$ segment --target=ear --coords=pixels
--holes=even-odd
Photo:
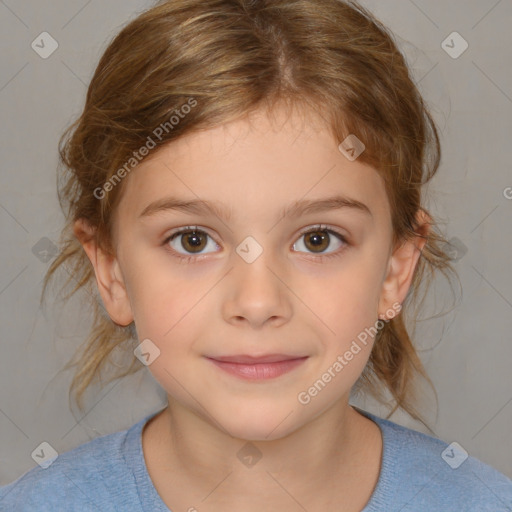
[[[386,319],[386,311],[390,310],[395,310],[397,303],[402,304],[408,292],[413,278],[417,263],[426,241],[425,237],[429,234],[431,218],[425,211],[420,209],[417,214],[416,219],[417,224],[416,233],[419,234],[410,240],[405,241],[396,247],[389,261],[387,273],[383,282],[378,308],[378,314],[379,318]]]
[[[96,228],[91,227],[85,219],[79,219],[74,223],[73,232],[82,245],[94,268],[98,288],[104,305],[107,310],[109,315],[114,323],[123,326],[129,325],[134,319],[124,280],[121,273],[118,261],[114,256],[108,254],[97,245],[95,234]]]

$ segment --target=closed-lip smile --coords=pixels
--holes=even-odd
[[[226,372],[237,377],[248,380],[263,380],[276,378],[292,370],[303,363],[309,356],[278,354],[270,354],[259,356],[241,355],[221,356],[206,357],[215,365]]]
[[[208,358],[221,362],[227,362],[244,364],[248,364],[271,363],[290,360],[299,359],[308,356],[277,354],[269,354],[267,355],[258,356],[244,355],[222,356],[213,356]]]

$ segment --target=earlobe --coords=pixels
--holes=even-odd
[[[119,266],[117,259],[113,256],[105,252],[102,248],[98,246],[95,236],[95,228],[91,227],[84,219],[80,219],[75,222],[73,230],[75,235],[80,242],[90,261],[94,268],[98,289],[106,309],[113,322],[122,326],[128,325],[133,322],[134,318],[126,288]]]
[[[389,261],[387,274],[382,286],[378,309],[379,318],[386,318],[386,311],[392,308],[393,304],[399,303],[402,304],[410,288],[418,261],[426,241],[426,237],[430,227],[429,223],[430,217],[421,209],[417,217],[418,221],[417,236],[410,240],[404,241],[395,249]]]

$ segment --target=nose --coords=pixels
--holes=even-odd
[[[292,305],[290,301],[290,292],[280,273],[276,262],[271,258],[270,251],[265,251],[254,261],[249,263],[237,254],[233,256],[233,267],[224,282],[222,312],[225,321],[235,325],[247,325],[254,329],[260,329],[266,324],[277,327],[288,322],[292,314]]]

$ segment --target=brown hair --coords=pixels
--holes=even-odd
[[[302,106],[320,113],[337,141],[341,141],[353,133],[367,146],[358,159],[372,166],[383,176],[391,207],[395,243],[417,236],[416,213],[422,209],[421,187],[433,177],[440,163],[440,146],[437,128],[412,78],[404,58],[389,32],[374,16],[355,1],[323,0],[164,0],[135,18],[112,40],[100,60],[87,92],[85,107],[79,118],[65,130],[58,144],[63,182],[57,193],[67,221],[61,235],[61,249],[45,276],[42,298],[52,274],[69,260],[72,264],[66,284],[77,281],[66,299],[82,288],[90,292],[95,322],[80,354],[67,364],[78,366],[70,388],[81,410],[84,391],[110,362],[115,348],[123,351],[128,341],[135,339],[133,326],[117,326],[105,312],[95,289],[94,269],[72,230],[74,221],[83,217],[95,229],[96,242],[110,254],[115,254],[111,236],[113,216],[123,190],[123,180],[98,197],[98,190],[107,190],[105,186],[150,138],[157,147],[195,130],[212,127],[239,118],[265,105],[270,110],[279,101],[290,107]],[[420,283],[430,283],[434,271],[454,272],[443,246],[446,242],[433,220],[415,272],[411,288],[401,311],[378,332],[370,358],[361,378],[367,390],[383,402],[382,383],[395,402],[391,413],[399,407],[423,422],[414,405],[413,377],[420,374],[430,383],[407,331],[404,316],[417,300]],[[134,355],[129,367],[111,377],[108,382],[139,370],[142,366]],[[197,103],[171,127],[168,119],[193,99]],[[155,127],[166,126],[159,138],[155,136]],[[414,326],[417,311],[409,318]]]

